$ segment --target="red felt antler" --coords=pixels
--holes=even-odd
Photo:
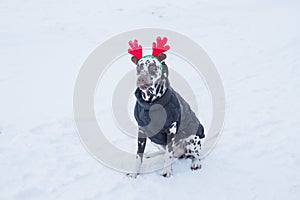
[[[138,40],[135,39],[132,43],[132,41],[129,41],[129,44],[131,48],[129,50],[128,48],[128,53],[133,55],[134,56],[139,60],[141,57],[142,59],[142,46],[138,44]]]
[[[157,37],[156,39],[156,43],[154,42],[153,41],[152,48],[152,55],[157,57],[160,54],[170,49],[170,47],[171,46],[167,45],[166,44],[168,40],[165,36],[162,40],[161,37]]]

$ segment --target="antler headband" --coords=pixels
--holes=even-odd
[[[166,44],[168,40],[166,37],[162,37],[164,38],[162,40],[161,37],[157,37],[156,40],[156,42],[153,42],[152,47],[152,56],[158,57],[160,57],[158,56],[164,52],[168,51],[170,48],[170,46]],[[138,60],[139,60],[143,57],[142,52],[142,46],[138,44],[138,40],[135,39],[134,41],[129,41],[129,44],[130,48],[128,49],[128,53],[132,55]],[[165,55],[161,57],[164,58],[159,60],[161,61],[167,57]]]

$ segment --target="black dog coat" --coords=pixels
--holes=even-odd
[[[201,139],[205,137],[204,133],[204,129],[194,113],[191,109],[188,103],[176,92],[170,87],[168,87],[164,95],[158,99],[153,102],[149,103],[143,100],[141,96],[141,91],[138,87],[135,92],[136,99],[137,99],[134,111],[134,115],[137,122],[140,127],[147,137],[153,142],[157,144],[163,145],[167,145],[167,134],[172,134],[168,132],[174,122],[176,122],[177,126],[177,132],[175,136],[175,142],[177,142],[181,139],[185,139],[191,135],[198,135]],[[162,128],[158,130],[161,126]]]

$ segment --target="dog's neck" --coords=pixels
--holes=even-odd
[[[164,79],[160,81],[149,87],[145,90],[140,90],[142,91],[141,95],[143,100],[150,103],[154,101],[164,95],[167,88],[166,84],[166,80]]]

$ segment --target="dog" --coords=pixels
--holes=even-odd
[[[142,46],[138,44],[138,40],[129,41],[130,48],[127,52],[132,55],[131,60],[136,66],[137,78],[137,88],[135,92],[136,100],[134,111],[134,115],[138,125],[138,138],[137,143],[136,166],[134,172],[126,175],[136,178],[142,165],[144,152],[147,139],[148,138],[161,149],[165,151],[164,160],[164,166],[162,170],[161,175],[169,178],[172,174],[172,160],[175,158],[192,157],[191,167],[192,171],[201,168],[200,158],[201,140],[205,137],[204,128],[188,104],[170,85],[168,68],[165,62],[166,56],[165,52],[171,48],[167,44],[167,38],[157,37],[152,46],[152,55],[142,56]]]

